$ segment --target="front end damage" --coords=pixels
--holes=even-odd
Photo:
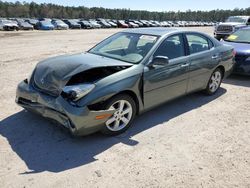
[[[16,103],[26,109],[37,113],[47,118],[55,120],[70,130],[71,133],[75,135],[86,135],[102,129],[105,123],[113,114],[115,110],[103,108],[104,107],[92,108],[95,101],[103,97],[107,96],[103,89],[101,89],[107,82],[99,84],[104,80],[113,76],[117,73],[131,67],[131,64],[105,58],[91,54],[86,53],[67,56],[61,56],[48,59],[37,64],[37,65],[30,79],[29,80],[25,80],[18,85],[16,95]],[[82,105],[81,103],[82,98],[86,102]]]
[[[131,64],[119,61],[101,57],[96,55],[86,53],[84,54],[80,54],[68,56],[61,56],[48,59],[39,63],[38,63],[29,80],[24,80],[18,85],[16,95],[16,103],[29,111],[35,112],[46,118],[54,120],[61,124],[65,127],[69,129],[72,134],[77,135],[86,135],[101,130],[105,124],[106,121],[114,114],[115,110],[113,109],[107,109],[102,106],[92,106],[102,97],[103,102],[108,99],[110,91],[114,94],[114,90],[111,86],[117,86],[111,82],[116,80],[111,77],[119,78],[116,74],[132,66]],[[80,103],[84,100],[84,104]]]
[[[36,91],[31,85],[26,82],[28,81],[22,81],[18,86],[16,94],[16,103],[29,111],[37,113],[46,118],[52,119],[59,123],[65,127],[74,135],[86,135],[100,130],[109,117],[112,116],[115,110],[107,110],[93,111],[89,110],[87,106],[79,107],[73,106],[61,96],[57,97],[50,96]]]

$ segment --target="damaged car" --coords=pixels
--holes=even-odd
[[[14,21],[9,20],[5,19],[1,19],[3,20],[0,20],[0,30],[7,31],[18,31],[19,29],[19,28],[18,24]]]
[[[86,52],[80,54],[70,55],[65,55],[44,60],[38,63],[30,77],[21,82],[17,87],[16,98],[16,103],[29,111],[35,112],[44,117],[57,121],[65,127],[74,135],[85,135],[99,131],[108,135],[117,135],[127,130],[136,116],[161,104],[192,92],[203,90],[210,95],[215,94],[220,86],[222,79],[226,77],[230,72],[234,63],[234,51],[232,47],[221,43],[209,36],[201,33],[175,29],[157,28],[144,28],[139,29],[128,29],[113,35],[98,44]]]

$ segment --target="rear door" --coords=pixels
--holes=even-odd
[[[219,59],[219,54],[217,53],[211,40],[205,36],[195,33],[187,33],[185,34],[187,43],[187,47],[189,51],[189,60],[190,64],[189,69],[189,79],[187,92],[190,92],[202,89],[206,86],[211,75],[213,67],[218,63]]]

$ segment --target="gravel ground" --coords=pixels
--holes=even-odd
[[[0,187],[43,187],[136,187],[250,187],[250,77],[232,76],[224,81],[220,90],[215,96],[205,96],[201,93],[195,93],[163,105],[138,117],[132,127],[124,134],[114,137],[105,137],[98,133],[90,136],[79,138],[72,138],[64,130],[45,119],[25,111],[15,104],[15,90],[18,83],[29,75],[39,60],[57,55],[78,53],[88,49],[102,39],[120,30],[118,29],[101,30],[80,30],[44,32],[40,31],[26,32],[0,32],[0,78],[1,82],[0,107]],[[212,34],[214,28],[191,28],[197,30]]]

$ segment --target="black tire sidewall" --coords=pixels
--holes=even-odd
[[[122,95],[118,95],[113,97],[109,100],[107,101],[105,105],[104,104],[105,109],[109,109],[114,103],[120,100],[125,100],[129,102],[131,104],[132,108],[132,116],[130,122],[122,129],[118,131],[111,131],[111,130],[107,128],[106,124],[104,122],[103,129],[101,131],[103,134],[112,136],[120,134],[124,132],[130,127],[132,122],[135,117],[136,113],[136,106],[135,102],[132,97],[129,97],[131,96],[124,94],[120,94]]]

